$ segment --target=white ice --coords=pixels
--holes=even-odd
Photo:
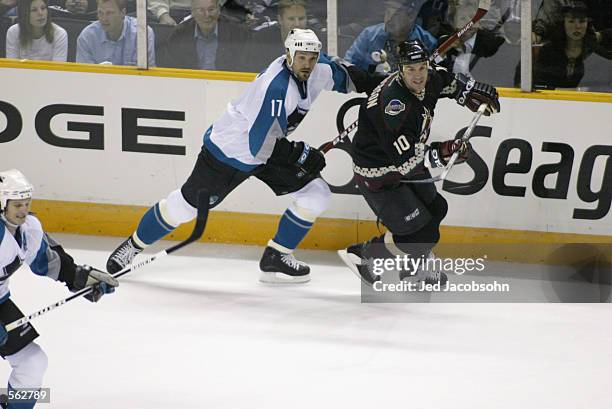
[[[312,281],[306,285],[272,286],[258,283],[258,262],[262,248],[204,244],[196,244],[123,278],[119,290],[96,305],[80,298],[33,321],[40,335],[37,341],[50,357],[44,386],[51,388],[51,404],[36,407],[66,409],[99,409],[204,408],[209,409],[390,408],[491,409],[544,408],[548,409],[611,408],[610,375],[612,371],[612,309],[609,304],[360,304],[360,283],[332,252],[298,251],[298,255],[312,266]],[[70,294],[64,286],[21,269],[11,280],[12,298],[26,315]],[[103,266],[108,254],[121,239],[56,235],[78,262]],[[11,369],[6,361],[0,367],[1,377],[6,380]]]

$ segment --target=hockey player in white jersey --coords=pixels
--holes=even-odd
[[[88,266],[75,264],[72,257],[67,254],[62,247],[43,231],[40,221],[29,211],[32,198],[32,186],[18,170],[13,169],[0,172],[0,354],[13,368],[8,380],[8,389],[18,389],[36,390],[42,387],[43,376],[47,366],[47,358],[40,346],[33,341],[38,337],[38,333],[29,322],[7,333],[4,326],[25,316],[12,301],[8,286],[10,276],[16,272],[23,263],[27,264],[33,273],[66,283],[70,291],[77,291],[88,286],[93,286],[93,291],[85,297],[95,303],[106,293],[112,292],[118,284],[116,279],[105,272],[95,270]],[[36,400],[1,402],[2,407],[12,409],[29,409],[34,407]]]
[[[252,175],[268,185],[276,195],[291,194],[293,202],[282,216],[276,234],[269,242],[260,261],[261,282],[306,282],[310,279],[308,266],[294,257],[292,253],[311,228],[315,220],[326,208],[331,195],[330,189],[319,174],[326,164],[323,154],[306,143],[290,141],[286,138],[301,122],[320,93],[325,90],[346,93],[355,90],[361,92],[371,91],[380,81],[357,68],[321,53],[321,43],[313,31],[306,29],[292,29],[285,42],[286,54],[276,59],[255,80],[240,97],[230,103],[219,119],[205,132],[203,146],[191,175],[181,188],[172,192],[146,212],[134,233],[111,254],[107,263],[107,270],[113,274],[130,264],[137,253],[166,235],[181,224],[191,220],[196,216],[197,192],[201,189],[208,191],[210,207],[216,206],[235,188]]]

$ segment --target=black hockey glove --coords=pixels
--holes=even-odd
[[[116,278],[108,273],[95,269],[87,265],[76,265],[74,279],[69,288],[73,293],[87,287],[92,286],[92,291],[83,297],[92,302],[97,302],[104,294],[108,294],[114,292],[119,283]]]
[[[479,29],[476,36],[474,47],[472,53],[477,56],[487,58],[493,56],[497,52],[501,45],[505,42],[505,38],[497,32],[493,30]]]
[[[458,151],[459,155],[454,164],[459,164],[464,162],[468,159],[471,146],[469,142],[457,139],[455,140],[450,140],[442,142],[434,142],[430,144],[430,148],[427,152],[429,162],[432,167],[445,167],[453,154]]]
[[[457,92],[455,98],[460,105],[467,106],[471,111],[476,112],[481,104],[487,104],[487,110],[485,110],[484,115],[488,116],[492,113],[500,112],[500,108],[499,97],[496,88],[488,84],[478,82],[473,79],[468,77],[463,74],[456,74]]]
[[[298,167],[301,173],[306,174],[318,174],[326,165],[324,155],[318,149],[311,147],[304,142],[293,142],[284,138],[277,141],[272,154],[269,160],[273,163],[286,163],[294,165]]]

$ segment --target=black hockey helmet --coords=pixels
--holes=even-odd
[[[429,54],[427,50],[423,44],[420,40],[411,40],[409,41],[405,41],[399,44],[396,50],[397,63],[400,67],[402,65],[413,64],[429,60]]]

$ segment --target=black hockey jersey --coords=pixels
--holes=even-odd
[[[438,99],[443,97],[454,98],[457,92],[457,84],[454,75],[442,67],[434,66],[430,68],[424,94],[417,96],[406,87],[398,71],[391,75],[380,84],[361,105],[358,118],[359,126],[352,142],[353,167],[355,174],[377,185],[393,183],[406,176],[411,177],[425,172],[425,154],[435,107]]]

